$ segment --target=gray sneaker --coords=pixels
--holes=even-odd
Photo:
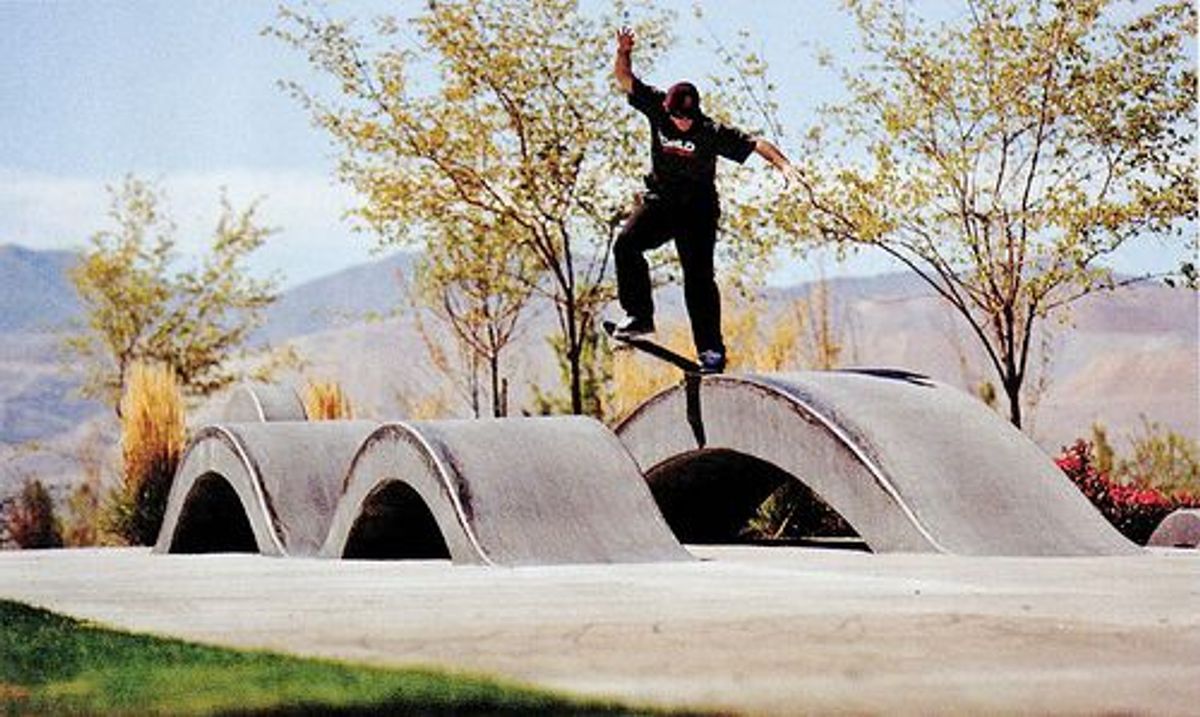
[[[633,317],[628,317],[617,325],[613,332],[614,337],[620,339],[630,339],[641,338],[655,333],[655,325],[653,319],[645,319]]]
[[[710,374],[714,374],[724,372],[726,365],[726,358],[724,353],[716,350],[706,350],[699,353],[698,358],[701,373]]]

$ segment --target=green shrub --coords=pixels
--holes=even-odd
[[[1180,507],[1200,507],[1200,495],[1180,491],[1168,495],[1152,485],[1147,478],[1140,478],[1128,484],[1116,481],[1098,467],[1093,443],[1080,439],[1070,447],[1066,447],[1055,462],[1110,523],[1132,541],[1144,545],[1153,531],[1169,513]]]
[[[19,495],[12,504],[5,518],[5,522],[9,540],[24,549],[60,548],[63,544],[61,531],[51,496],[41,481],[35,478],[27,478]]]
[[[787,480],[762,503],[741,533],[741,537],[753,540],[794,540],[816,537],[850,537],[858,535],[849,524],[808,487],[796,480]]]

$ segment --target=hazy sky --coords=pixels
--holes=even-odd
[[[77,248],[106,224],[107,185],[118,184],[126,172],[161,181],[186,250],[195,250],[215,221],[220,187],[225,187],[236,207],[262,197],[261,218],[282,230],[253,261],[256,272],[277,273],[290,285],[370,258],[371,237],[352,233],[341,215],[353,200],[333,179],[334,151],[297,103],[275,86],[280,78],[312,81],[313,75],[298,52],[259,33],[274,18],[277,2],[265,0],[0,0],[0,242],[43,248]],[[692,17],[693,0],[671,0],[660,3],[677,11],[678,46],[651,79],[663,85],[683,76],[702,82],[717,62],[711,52],[696,48],[694,37],[714,32],[730,45],[743,28],[768,61],[780,92],[783,123],[797,129],[808,123],[817,104],[837,97],[838,83],[814,61],[818,44],[842,55],[853,47],[853,28],[834,0],[704,1],[704,26]],[[331,3],[333,15],[366,18],[381,10],[401,15],[423,8],[426,0]],[[825,273],[862,273],[887,269],[887,265],[868,257],[843,268],[826,262]],[[1154,247],[1125,255],[1120,266],[1129,270],[1154,266]],[[914,0],[912,6],[921,12],[954,13],[960,4],[951,0]],[[797,264],[781,267],[777,281],[812,277],[813,267]]]

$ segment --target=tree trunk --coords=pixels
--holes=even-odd
[[[572,414],[577,415],[583,415],[582,379],[581,374],[581,346],[574,346],[568,350],[568,364],[570,375],[570,386]]]
[[[1019,429],[1022,427],[1022,411],[1020,397],[1021,381],[1011,376],[1003,376],[1002,381],[1009,403],[1009,410],[1010,422]]]
[[[580,335],[574,295],[568,295],[565,304],[567,334],[566,338],[565,351],[568,365],[571,405],[571,412],[575,415],[583,415],[582,379],[581,372],[582,339]]]
[[[472,352],[470,363],[469,389],[473,416],[476,418],[481,418],[481,409],[479,391],[478,368],[478,354]]]
[[[499,374],[499,360],[498,355],[491,355],[489,359],[493,416],[498,418],[503,416]]]

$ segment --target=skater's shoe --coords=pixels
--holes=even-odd
[[[653,319],[646,319],[635,317],[628,317],[616,325],[618,326],[612,331],[615,338],[624,340],[642,338],[654,333],[655,329],[655,325]]]
[[[726,365],[726,358],[724,352],[713,350],[707,350],[699,352],[698,361],[700,368],[700,372],[706,374],[714,374],[724,372]]]

